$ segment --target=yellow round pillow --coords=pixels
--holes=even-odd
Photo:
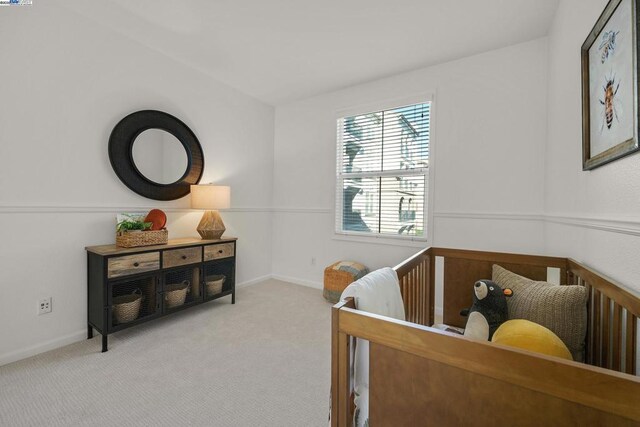
[[[567,347],[558,336],[548,329],[540,325],[530,321],[522,319],[515,319],[503,323],[495,332],[491,340],[492,342],[536,352],[569,360],[573,360],[572,356]]]

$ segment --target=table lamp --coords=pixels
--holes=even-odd
[[[197,228],[198,232],[203,239],[213,240],[220,239],[226,229],[219,213],[217,209],[225,209],[230,207],[230,187],[226,186],[219,186],[208,184],[210,185],[191,185],[191,207],[194,209],[201,209],[206,210]]]

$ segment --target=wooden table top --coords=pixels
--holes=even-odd
[[[89,252],[104,256],[141,252],[170,249],[188,246],[213,244],[236,241],[238,238],[224,236],[220,239],[214,240],[207,240],[195,237],[169,239],[168,244],[136,247],[130,248],[118,247],[114,244],[107,245],[91,246],[84,248]]]

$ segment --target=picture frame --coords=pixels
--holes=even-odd
[[[582,162],[583,170],[591,170],[633,153],[639,151],[638,136],[639,113],[638,108],[638,46],[637,39],[639,24],[637,12],[640,0],[610,0],[581,47],[582,83]]]

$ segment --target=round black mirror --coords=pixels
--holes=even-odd
[[[153,110],[146,110],[133,113],[125,117],[114,127],[109,140],[109,156],[112,167],[122,182],[133,191],[145,197],[157,200],[174,200],[189,194],[191,185],[197,184],[200,180],[204,169],[204,158],[201,146],[194,133],[181,121],[170,114]]]
[[[142,175],[151,181],[156,183],[165,185],[172,184],[179,181],[186,173],[188,165],[188,157],[185,148],[182,144],[175,136],[170,133],[160,129],[148,129],[139,134],[135,140],[132,147],[132,158],[135,166]]]

